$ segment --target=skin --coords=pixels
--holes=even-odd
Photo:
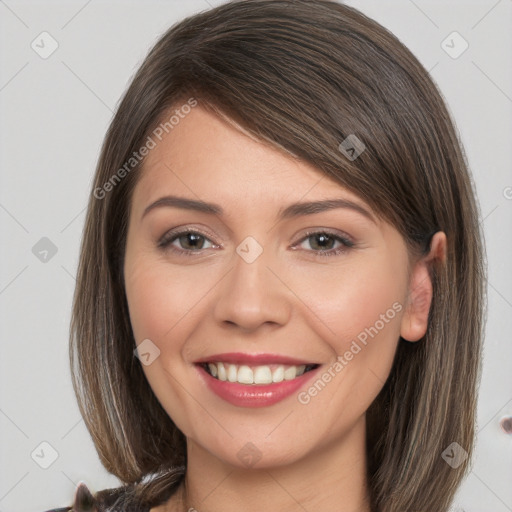
[[[165,504],[151,510],[155,512],[195,509],[200,512],[217,511],[306,510],[369,511],[365,456],[365,412],[380,390],[389,374],[400,335],[408,341],[419,341],[425,333],[432,292],[428,267],[434,259],[445,259],[446,237],[441,231],[434,236],[429,256],[411,262],[404,241],[396,229],[374,215],[375,222],[351,209],[342,208],[276,222],[278,211],[290,203],[336,198],[348,199],[372,211],[359,197],[310,165],[258,141],[198,105],[149,154],[132,199],[124,270],[130,317],[137,345],[148,337],[160,350],[160,356],[143,368],[154,393],[187,440],[188,466],[185,486]],[[272,353],[291,356],[322,364],[327,370],[365,328],[372,326],[397,302],[403,307],[308,404],[300,404],[295,394],[272,406],[255,409],[235,407],[210,392],[199,379],[193,361],[221,352]],[[168,207],[155,208],[142,218],[146,206],[169,194],[220,204],[225,212],[219,215]],[[175,227],[205,233],[196,250],[183,239],[175,239],[169,246],[196,254],[181,255],[157,246],[160,239]],[[350,237],[355,245],[338,255],[321,256],[317,253],[344,247],[338,240],[319,248],[318,236],[305,237],[308,230]],[[255,238],[264,252],[249,264],[235,250],[248,235]],[[251,467],[236,455],[249,442],[256,446],[262,458]]]

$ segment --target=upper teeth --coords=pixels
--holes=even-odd
[[[224,363],[210,363],[207,365],[212,376],[222,381],[237,382],[243,384],[267,384],[280,382],[284,380],[291,380],[301,375],[305,372],[306,365],[295,366],[273,365],[273,368],[267,365],[252,367],[245,365],[239,365]]]

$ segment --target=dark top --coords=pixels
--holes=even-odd
[[[129,498],[128,487],[122,487],[107,489],[100,491],[93,496],[85,484],[82,481],[76,489],[73,505],[67,507],[57,508],[46,511],[47,512],[83,512],[87,511],[96,512],[150,512],[150,506],[142,506],[134,502],[133,498]]]

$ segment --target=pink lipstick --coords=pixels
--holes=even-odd
[[[310,379],[315,375],[319,364],[282,355],[266,354],[225,353],[209,356],[195,362],[200,376],[211,391],[224,400],[236,406],[243,407],[263,407],[272,405],[283,400],[297,391]]]

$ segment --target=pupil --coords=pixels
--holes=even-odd
[[[187,246],[188,243],[191,242],[190,245],[193,248],[199,248],[199,250],[202,246],[202,244],[196,245],[199,239],[203,238],[201,237],[203,236],[191,233],[185,234],[187,235],[182,236],[180,242],[186,241],[185,242],[185,244],[181,244]]]
[[[322,249],[330,248],[331,247],[326,247],[325,243],[330,244],[328,243],[333,241],[333,240],[329,235],[325,234],[318,234],[320,235],[315,235],[313,238],[316,240],[320,240],[320,244],[315,244],[318,246]]]

